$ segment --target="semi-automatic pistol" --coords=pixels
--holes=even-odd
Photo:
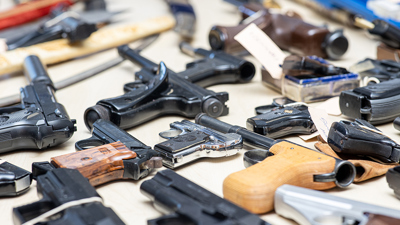
[[[157,144],[154,148],[163,158],[163,165],[172,169],[204,157],[214,158],[223,157],[234,155],[244,146],[240,135],[233,133],[229,133],[225,134],[212,129],[191,122],[183,119],[181,122],[175,122],[170,124],[171,129],[160,133],[160,136],[170,140]]]

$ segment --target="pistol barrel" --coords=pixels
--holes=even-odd
[[[43,82],[49,84],[49,85],[54,86],[52,81],[38,56],[34,55],[29,55],[31,56],[26,57],[24,61],[24,72],[25,76],[29,82],[30,83]]]

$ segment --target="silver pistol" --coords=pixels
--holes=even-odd
[[[170,124],[170,129],[159,134],[162,138],[169,139],[154,146],[154,150],[160,153],[163,159],[163,165],[169,168],[173,169],[200,158],[206,157],[215,158],[235,155],[243,146],[242,137],[235,133],[229,133],[225,134],[203,126],[191,122],[183,119],[181,122],[175,122]]]
[[[400,211],[398,210],[387,208],[365,203],[338,197],[319,191],[288,185],[282,185],[275,191],[275,212],[280,215],[293,220],[302,225],[320,225],[324,224],[337,225],[357,225],[400,224]]]

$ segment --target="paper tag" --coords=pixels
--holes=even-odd
[[[367,60],[367,61],[360,63],[354,65],[349,68],[350,71],[354,73],[358,73],[362,72],[375,68],[374,64],[371,61]]]
[[[320,109],[324,109],[330,115],[336,116],[340,116],[341,114],[341,112],[339,102],[339,97],[334,97],[327,100],[321,104],[316,107],[316,108]]]
[[[329,131],[332,123],[328,115],[325,110],[316,108],[308,107],[308,110],[310,114],[311,118],[315,125],[319,133],[323,139],[327,142]]]
[[[299,136],[303,141],[307,141],[312,139],[318,136],[319,135],[318,131],[311,134],[307,135],[299,135]]]
[[[282,73],[282,69],[280,66],[283,62],[286,56],[278,46],[259,28],[253,23],[252,23],[235,36],[234,39],[236,40],[260,62],[271,75],[275,79],[281,79]]]

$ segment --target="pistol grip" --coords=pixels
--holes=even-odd
[[[289,184],[312,189],[321,190],[332,188],[336,186],[334,182],[314,182],[314,175],[325,174],[332,173],[335,169],[336,160],[332,157],[323,154],[289,142],[283,141],[272,146],[270,150],[274,155],[267,158],[261,162],[238,172],[231,174],[224,180],[223,187],[223,193],[225,198],[240,206],[254,213],[265,213],[272,210],[275,191],[280,186],[284,184]]]
[[[77,169],[84,177],[88,178],[91,185],[96,186],[113,180],[124,179],[124,165],[123,160],[136,158],[137,154],[129,149],[120,142],[117,142],[81,151],[63,155],[51,158],[51,163],[58,168],[62,168]]]

